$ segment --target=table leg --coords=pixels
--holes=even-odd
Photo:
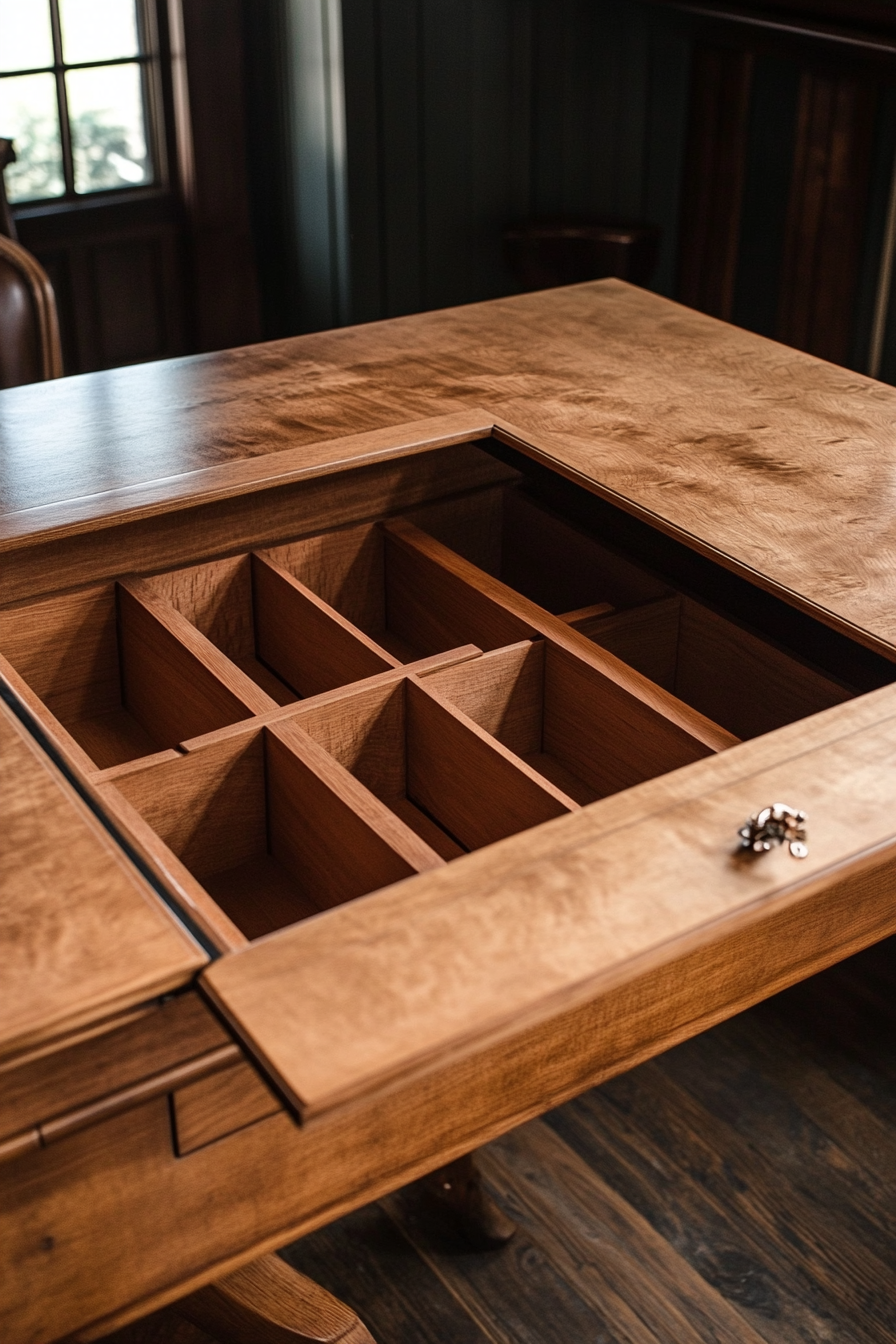
[[[374,1344],[373,1338],[353,1310],[314,1282],[291,1268],[276,1255],[270,1254],[178,1301],[174,1310],[224,1344]]]
[[[450,1222],[466,1241],[476,1250],[497,1249],[508,1242],[516,1230],[516,1225],[500,1208],[485,1189],[473,1154],[468,1154],[426,1175],[417,1184],[433,1211]]]

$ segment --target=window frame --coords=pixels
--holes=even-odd
[[[53,64],[11,71],[0,69],[0,81],[33,74],[53,74],[55,81],[64,189],[60,195],[25,198],[9,203],[15,217],[48,212],[66,212],[120,199],[129,200],[167,190],[170,186],[168,159],[168,137],[157,8],[153,0],[135,0],[138,46],[137,55],[83,62],[65,62],[63,55],[59,0],[42,0],[49,6],[53,51]],[[76,192],[74,181],[74,155],[65,76],[69,70],[108,68],[135,64],[139,67],[150,175],[150,181],[131,185],[125,183],[87,192]]]

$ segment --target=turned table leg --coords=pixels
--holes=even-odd
[[[433,1211],[450,1223],[475,1250],[497,1249],[508,1242],[516,1230],[516,1225],[500,1208],[485,1189],[475,1159],[475,1155],[471,1153],[433,1171],[416,1183]]]
[[[351,1309],[314,1282],[291,1268],[276,1255],[270,1254],[178,1301],[174,1310],[224,1344],[376,1344],[367,1329]]]

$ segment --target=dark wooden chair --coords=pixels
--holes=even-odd
[[[0,389],[61,376],[63,371],[57,312],[54,292],[47,274],[36,258],[16,241],[14,220],[9,209],[3,182],[3,170],[15,157],[11,141],[0,139]]]

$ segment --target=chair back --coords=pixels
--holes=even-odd
[[[15,158],[11,141],[0,139],[0,389],[58,377],[63,373],[56,300],[49,277],[36,258],[15,240],[15,225],[5,196],[2,169]]]

